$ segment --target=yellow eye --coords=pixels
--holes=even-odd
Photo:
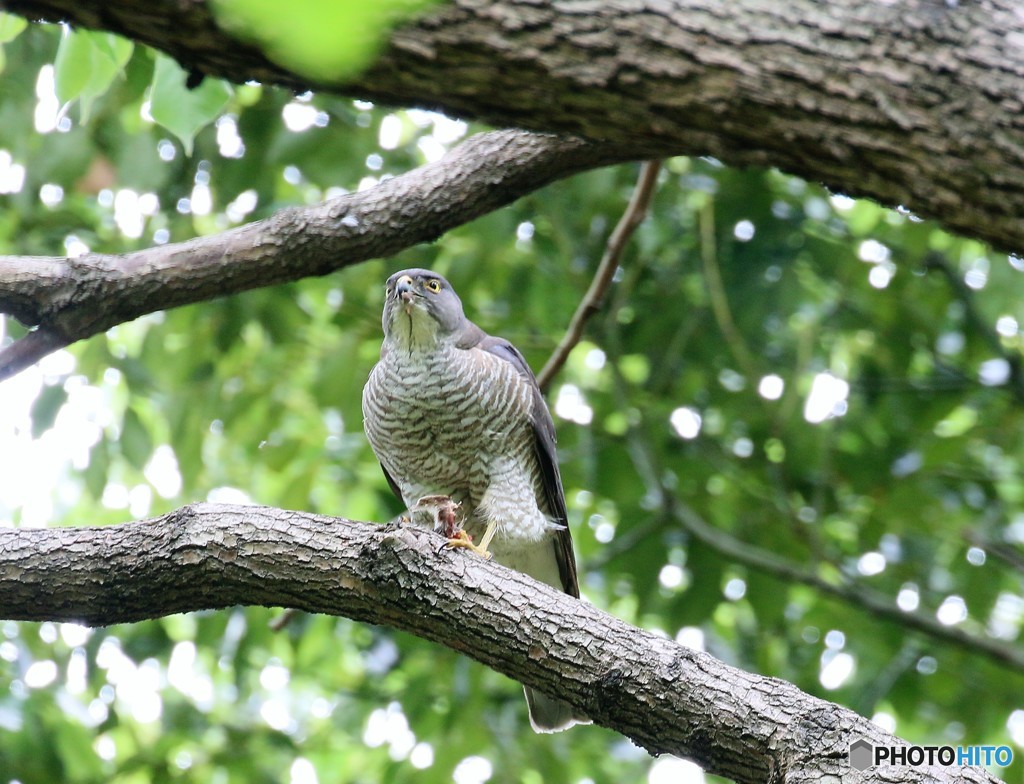
[[[440,281],[436,279],[430,279],[426,284],[427,289],[432,292],[435,293],[439,293],[442,287]]]

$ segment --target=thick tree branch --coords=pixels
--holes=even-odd
[[[582,0],[553,3],[530,0],[451,0],[395,32],[376,65],[351,85],[310,84],[218,28],[205,3],[164,0],[6,0],[6,7],[31,19],[66,20],[77,25],[116,32],[169,52],[189,69],[227,78],[338,92],[394,105],[432,107],[501,126],[579,135],[628,147],[635,159],[685,154],[713,155],[734,166],[770,165],[853,195],[866,196],[940,220],[955,231],[1020,253],[1024,246],[1024,85],[1023,21],[1013,0],[955,3],[921,0],[893,3],[740,0],[724,8],[701,0],[596,4]]]
[[[361,192],[349,194],[320,205],[285,209],[270,217],[220,234],[117,256],[89,254],[74,259],[0,256],[0,312],[10,313],[23,323],[43,328],[0,352],[0,381],[51,351],[148,313],[315,275],[322,275],[368,259],[391,255],[414,244],[432,240],[448,230],[487,213],[568,174],[622,160],[616,147],[577,139],[515,131],[499,131],[473,136],[439,160]]]
[[[862,775],[850,769],[846,757],[850,741],[862,737],[875,744],[899,742],[874,724],[844,708],[804,694],[788,683],[735,670],[710,656],[629,625],[593,607],[496,564],[442,547],[438,536],[409,527],[379,526],[269,508],[200,504],[161,517],[107,528],[0,529],[0,619],[84,622],[93,626],[129,622],[176,613],[241,605],[284,606],[390,626],[445,645],[529,685],[567,699],[599,723],[622,732],[653,753],[674,753],[739,782],[798,782],[829,779],[863,782],[995,782],[984,770],[966,768],[871,768]]]

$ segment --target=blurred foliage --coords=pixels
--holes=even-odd
[[[350,81],[371,65],[384,45],[392,28],[438,4],[440,0],[376,0],[372,4],[359,0],[215,0],[209,4],[219,26],[242,40],[255,44],[273,61],[296,73],[321,83]]]
[[[1024,406],[1020,325],[1024,320],[1024,265],[909,214],[849,199],[777,172],[728,170],[711,159],[668,160],[651,213],[628,250],[610,298],[550,391],[584,592],[592,602],[625,619],[857,710],[919,743],[1016,744],[1016,764],[999,775],[1020,782],[1024,752],[1024,672],[979,647],[1020,648],[1024,598]],[[145,317],[62,352],[0,387],[0,524],[41,525],[116,523],[203,499],[251,502],[379,521],[399,511],[361,432],[360,390],[379,349],[382,282],[396,268],[427,265],[450,277],[477,323],[514,341],[538,369],[562,335],[631,191],[636,165],[574,176],[419,248],[337,274]],[[607,729],[584,727],[551,737],[530,733],[519,685],[453,653],[404,635],[328,617],[300,616],[277,634],[267,627],[276,610],[248,608],[89,631],[69,624],[0,624],[0,782],[395,782],[692,781],[692,772],[649,757]],[[195,124],[193,155],[155,121],[154,53],[96,38],[81,58],[128,58],[106,80],[57,85],[82,99],[86,123],[57,112],[54,71],[60,33],[0,18],[4,70],[0,85],[0,253],[52,255],[125,251],[202,235],[361,187],[433,159],[467,129],[435,115],[244,85],[225,91],[215,112]],[[969,634],[967,644],[953,644],[947,630]],[[892,612],[869,609],[868,593]],[[789,580],[793,569],[820,582]],[[8,318],[7,339],[22,331]]]

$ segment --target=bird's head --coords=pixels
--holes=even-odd
[[[461,301],[447,280],[433,272],[423,269],[408,269],[393,274],[387,281],[382,322],[385,338],[403,347],[430,346],[460,332],[466,322]]]

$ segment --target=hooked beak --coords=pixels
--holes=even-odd
[[[405,312],[410,315],[414,305],[414,301],[417,295],[415,291],[412,278],[408,275],[404,275],[396,281],[394,295],[397,300],[403,303]]]

